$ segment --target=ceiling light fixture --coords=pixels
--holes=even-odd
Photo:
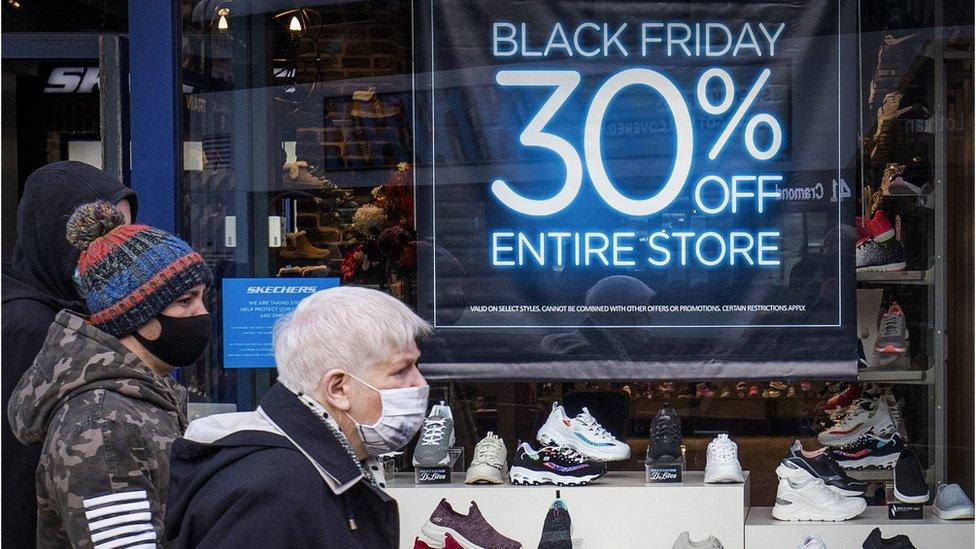
[[[289,30],[294,32],[298,32],[302,31],[302,26],[300,21],[297,15],[293,15],[290,21],[289,26]]]
[[[222,8],[218,10],[219,18],[217,24],[217,29],[221,31],[225,31],[229,29],[229,23],[227,17],[229,14],[229,8]]]

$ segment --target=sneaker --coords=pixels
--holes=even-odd
[[[867,489],[869,483],[851,478],[844,470],[829,454],[825,448],[815,451],[805,451],[800,441],[796,440],[791,446],[786,456],[777,468],[776,472],[779,478],[791,478],[799,481],[807,477],[820,479],[832,490],[843,496],[863,496]]]
[[[904,446],[903,439],[893,428],[889,434],[881,436],[870,433],[863,436],[854,443],[844,447],[830,450],[829,454],[843,469],[861,469],[869,467],[875,467],[889,469],[894,467]]]
[[[755,398],[759,396],[759,390],[757,386],[752,384],[749,388],[748,393],[748,397]]]
[[[726,399],[731,398],[732,394],[732,393],[731,389],[727,386],[723,386],[721,389],[719,396],[720,399]]]
[[[887,165],[881,180],[881,188],[887,196],[920,196],[932,191],[932,186],[927,184],[932,180],[932,170],[927,159],[921,156],[914,156],[905,164],[892,163]]]
[[[905,251],[903,245],[895,238],[882,243],[874,239],[867,239],[856,246],[856,264],[857,272],[886,272],[901,271],[906,268]]]
[[[736,384],[736,396],[739,398],[745,398],[748,393],[748,385],[745,381],[741,381]]]
[[[442,404],[432,406],[430,413],[422,425],[420,439],[415,449],[412,462],[414,466],[432,467],[450,464],[449,448],[455,444],[455,436],[453,426],[453,416],[449,406]]]
[[[728,434],[723,433],[718,435],[708,444],[706,453],[707,459],[704,476],[705,484],[722,483],[740,483],[744,482],[742,470],[738,457],[736,443],[730,439]]]
[[[563,500],[557,499],[552,504],[546,516],[538,549],[572,549],[572,523],[568,508]]]
[[[547,484],[564,485],[583,485],[599,478],[605,473],[604,463],[588,460],[571,448],[565,447],[546,446],[537,451],[527,443],[521,443],[517,449],[509,474],[512,484],[529,485]]]
[[[823,480],[810,478],[804,481],[795,481],[789,478],[780,478],[775,503],[771,514],[776,520],[791,521],[846,521],[859,515],[866,509],[866,503],[862,498],[842,496],[826,486]]]
[[[838,409],[847,407],[861,395],[862,389],[859,384],[854,383],[848,385],[841,391],[835,394],[831,397],[823,404],[817,407],[821,411],[831,412]]]
[[[445,537],[450,536],[457,544],[466,549],[521,549],[521,544],[500,534],[490,525],[481,513],[476,503],[472,501],[467,515],[463,515],[455,511],[446,500],[442,499],[426,523],[422,526],[420,535],[418,539],[433,548],[440,548],[445,547]]]
[[[908,351],[908,344],[909,334],[907,327],[906,319],[903,311],[897,303],[892,303],[887,312],[882,316],[879,327],[879,334],[875,342],[874,351],[879,354],[898,355],[906,355]]]
[[[796,398],[797,396],[796,388],[794,386],[790,385],[787,392],[786,397],[789,398]]]
[[[974,519],[974,504],[966,495],[962,489],[958,484],[942,484],[938,486],[937,493],[933,506],[934,512],[940,520]]]
[[[905,449],[900,454],[895,466],[893,479],[895,496],[899,501],[906,503],[925,504],[929,498],[929,491],[921,465],[917,457],[909,450]]]
[[[895,237],[895,231],[892,225],[886,216],[883,210],[879,209],[874,212],[871,218],[865,220],[860,217],[855,217],[855,224],[858,234],[858,244],[868,239],[873,239],[879,242],[884,242]]]
[[[545,445],[570,447],[588,459],[600,461],[618,461],[628,459],[631,453],[630,447],[624,442],[618,440],[601,426],[597,420],[589,413],[587,408],[583,408],[581,413],[574,418],[567,417],[563,408],[557,403],[553,403],[552,410],[546,422],[538,431],[537,440]]]
[[[709,399],[714,398],[716,393],[708,383],[700,383],[696,385],[696,398],[705,399]]]
[[[769,383],[763,393],[763,398],[778,398],[782,396],[788,387],[785,383],[778,381],[774,381]]]
[[[797,549],[827,549],[826,544],[820,536],[812,534],[808,534],[802,538],[800,543],[797,547]]]
[[[868,537],[862,544],[862,549],[917,549],[912,543],[907,535],[901,534],[895,536],[891,538],[883,538],[879,527],[875,527],[870,533]]]
[[[503,476],[507,471],[507,451],[501,438],[489,431],[486,436],[475,446],[474,457],[467,471],[465,480],[466,484],[501,484],[505,481]]]
[[[857,407],[855,411],[830,428],[818,434],[818,441],[825,446],[839,447],[855,443],[861,437],[873,429],[880,432],[893,427],[890,412],[887,405],[883,399],[875,399]]]
[[[692,541],[688,532],[684,530],[678,537],[672,546],[672,549],[724,549],[724,547],[718,539],[713,536],[710,536],[706,539],[699,541]]]
[[[680,419],[673,407],[664,407],[659,410],[653,420],[650,427],[650,439],[646,457],[647,461],[673,461],[681,459],[681,448],[682,440]]]

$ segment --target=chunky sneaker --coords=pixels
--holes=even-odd
[[[724,547],[718,539],[712,536],[700,541],[692,541],[689,532],[685,531],[681,533],[672,546],[672,549],[724,549]]]
[[[921,465],[917,457],[909,450],[905,449],[900,454],[895,466],[893,479],[895,496],[899,501],[906,503],[925,504],[929,498],[929,491]]]
[[[901,271],[906,268],[905,249],[898,239],[890,239],[885,242],[880,242],[874,239],[868,239],[856,245],[856,264],[857,272],[873,272],[880,271],[884,272]]]
[[[498,533],[487,521],[481,513],[476,503],[472,501],[467,515],[462,515],[454,510],[446,499],[442,499],[428,520],[422,527],[418,540],[433,548],[445,548],[445,536],[450,536],[459,545],[465,549],[521,549],[521,544]]]
[[[879,354],[900,355],[906,355],[908,351],[908,344],[909,334],[907,328],[906,318],[902,309],[897,303],[892,303],[887,312],[882,316],[879,327],[879,334],[876,340],[874,348],[875,352]]]
[[[563,500],[557,499],[552,504],[546,516],[538,549],[572,549],[572,523],[568,508]]]
[[[859,515],[866,509],[866,502],[862,498],[842,496],[833,490],[829,489],[821,479],[808,478],[804,481],[795,481],[789,478],[780,478],[775,503],[771,515],[778,520],[789,521],[846,521]]]
[[[453,426],[453,417],[449,406],[441,404],[432,406],[430,413],[422,425],[420,439],[415,449],[412,462],[414,466],[434,467],[435,466],[446,465],[450,464],[449,449],[455,442],[455,436]]]
[[[832,490],[843,496],[863,496],[867,489],[869,483],[851,478],[837,462],[830,457],[826,448],[811,452],[803,450],[801,442],[797,439],[791,446],[786,456],[776,470],[778,477],[799,480],[807,477],[820,479]]]
[[[652,421],[650,428],[650,440],[646,456],[648,461],[674,461],[681,459],[681,448],[682,440],[680,419],[673,407],[664,407],[659,410]]]
[[[503,476],[507,471],[507,452],[502,439],[492,432],[488,432],[486,437],[477,444],[474,451],[474,457],[467,471],[465,482],[469,484],[485,483],[490,484],[501,484],[505,481]]]
[[[908,536],[904,534],[900,534],[890,538],[883,538],[879,527],[875,527],[870,533],[868,537],[862,544],[862,549],[917,549]]]
[[[820,536],[813,534],[808,534],[803,537],[800,543],[797,547],[797,549],[828,549],[824,541]]]
[[[583,485],[602,477],[605,472],[604,463],[588,460],[571,448],[565,447],[546,446],[537,451],[527,443],[521,443],[517,449],[509,474],[512,484],[531,485],[544,484],[567,485]]]
[[[879,432],[893,427],[890,411],[883,399],[876,399],[858,407],[854,412],[844,418],[837,424],[819,434],[818,439],[820,443],[826,446],[839,447],[854,443],[863,435],[874,429]]]
[[[742,468],[738,459],[737,444],[730,439],[728,434],[723,433],[718,435],[708,444],[706,453],[707,459],[704,476],[704,482],[709,484],[716,483],[744,483]]]
[[[619,461],[629,458],[631,451],[629,446],[624,442],[618,440],[601,426],[585,407],[574,419],[566,416],[564,408],[555,402],[548,419],[538,432],[537,437],[538,441],[545,445],[561,446],[572,448],[586,458],[599,461]]]
[[[869,467],[874,467],[890,469],[894,467],[904,446],[903,440],[896,430],[892,430],[886,435],[882,436],[871,433],[865,434],[854,443],[841,448],[831,449],[830,455],[843,469],[861,469]]]
[[[958,484],[942,484],[938,487],[936,497],[933,506],[935,515],[942,520],[970,519],[974,519],[974,504],[966,495],[962,489]]]
[[[841,408],[845,408],[851,404],[855,400],[860,397],[863,388],[858,384],[854,383],[848,385],[840,392],[831,397],[824,403],[818,407],[819,410],[829,412]]]

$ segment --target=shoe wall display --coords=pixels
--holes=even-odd
[[[819,434],[817,439],[825,446],[839,447],[854,443],[861,437],[872,431],[876,433],[895,429],[887,403],[881,398],[861,402],[859,406],[852,408],[848,414],[840,419],[835,425]]]
[[[686,531],[681,533],[672,546],[672,549],[724,549],[724,547],[720,541],[714,536],[709,536],[708,538],[698,541],[692,541],[689,532]]]
[[[426,523],[422,526],[420,534],[417,539],[431,548],[439,549],[445,547],[445,536],[449,536],[464,549],[519,549],[523,546],[518,542],[506,537],[500,533],[485,519],[476,503],[472,501],[466,515],[458,513],[446,499],[442,499]]]

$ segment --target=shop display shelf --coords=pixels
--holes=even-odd
[[[864,481],[881,482],[893,480],[893,469],[869,468],[864,469],[859,469],[847,470],[847,473],[853,478]],[[934,470],[930,468],[924,472],[927,484],[936,484]]]
[[[934,274],[934,266],[926,270],[882,272],[861,272],[857,273],[857,281],[866,283],[885,284],[927,285],[933,285],[935,277]]]
[[[883,537],[889,538],[899,534],[907,534],[917,547],[939,547],[943,549],[973,548],[975,530],[973,520],[943,521],[935,516],[930,507],[926,507],[922,520],[890,520],[887,516],[887,506],[870,506],[860,517],[844,522],[782,522],[772,518],[770,507],[754,507],[750,509],[745,527],[745,546],[751,549],[781,549],[785,547],[795,547],[806,534],[815,534],[822,537],[827,547],[848,548],[860,547],[871,531],[876,527],[880,528]]]
[[[882,382],[903,383],[907,384],[916,383],[927,383],[932,379],[931,370],[913,367],[898,369],[883,368],[881,367],[864,369],[858,372],[858,380],[864,382]]]

